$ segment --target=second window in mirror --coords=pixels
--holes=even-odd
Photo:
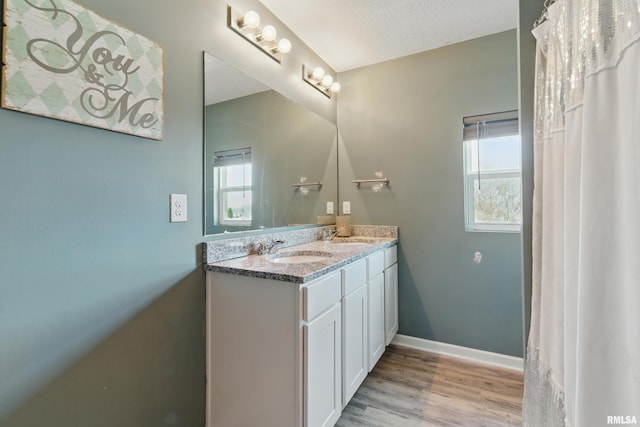
[[[252,217],[252,176],[251,147],[241,149],[218,151],[214,153],[214,203],[215,223],[221,225],[234,226],[244,226],[251,225]]]

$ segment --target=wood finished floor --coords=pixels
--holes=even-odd
[[[475,427],[504,426],[521,426],[521,411],[523,387],[523,374],[515,371],[484,366],[449,357],[391,345],[344,410],[337,427],[365,426],[370,427],[456,426]]]

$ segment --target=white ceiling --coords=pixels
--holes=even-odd
[[[304,42],[337,72],[341,72],[376,63],[515,28],[517,22],[518,0],[259,0],[268,8]]]
[[[213,104],[269,90],[270,88],[241,72],[212,55],[205,53],[204,81],[211,84],[205,84],[205,105]],[[214,84],[217,82],[224,82],[221,84]]]

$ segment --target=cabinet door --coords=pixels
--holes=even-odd
[[[398,330],[398,267],[397,262],[386,269],[384,275],[385,298],[384,302],[385,306],[385,342],[388,346]]]
[[[341,366],[342,351],[341,346],[341,305],[337,303],[334,307],[320,315],[304,326],[304,344],[305,348],[304,373],[305,427],[329,427],[334,425],[340,417],[342,408],[341,389],[341,381],[342,377]]]
[[[367,322],[368,316],[367,307],[367,287],[364,281],[361,287],[343,298],[342,305],[343,334],[342,336],[343,350],[342,367],[343,371],[342,386],[342,407],[345,407],[366,377],[368,372],[367,339]]]
[[[380,274],[372,278],[368,283],[368,363],[370,372],[384,352],[385,348],[384,300],[384,274]]]

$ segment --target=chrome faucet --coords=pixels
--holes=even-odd
[[[261,255],[269,254],[274,252],[277,250],[278,246],[284,243],[284,240],[277,239],[269,242],[261,241],[255,242],[250,245],[250,253]]]
[[[338,230],[336,229],[327,229],[329,230],[324,230],[322,234],[322,239],[326,241],[328,240],[332,240],[334,236],[338,233]]]
[[[272,241],[268,249],[268,253],[272,253],[276,251],[278,247],[284,243],[285,243],[284,240],[278,239]]]
[[[264,241],[257,241],[259,242],[254,242],[250,244],[250,250],[249,252],[254,254],[263,255],[266,249],[266,245]]]

